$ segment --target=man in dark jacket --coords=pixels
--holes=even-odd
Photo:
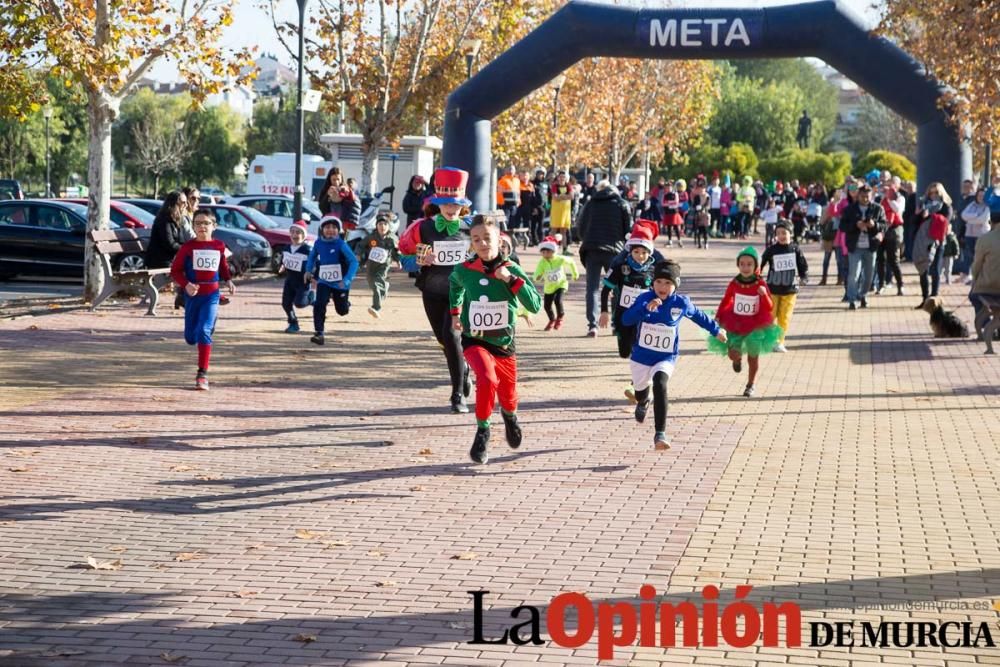
[[[856,201],[846,208],[841,218],[840,231],[844,233],[848,252],[847,297],[850,311],[857,308],[856,302],[860,299],[861,308],[867,308],[867,295],[872,284],[875,254],[884,236],[887,226],[884,210],[880,205],[873,203],[871,187],[865,183],[858,188]]]
[[[545,171],[541,169],[537,169],[531,182],[533,189],[532,207],[530,213],[530,222],[532,245],[538,244],[544,236],[545,198],[549,188],[545,176]]]
[[[596,185],[596,191],[592,198],[581,210],[579,227],[581,239],[580,257],[586,273],[586,300],[588,331],[588,337],[597,337],[598,310],[601,281],[611,262],[623,248],[631,226],[630,210],[627,204],[606,179]]]

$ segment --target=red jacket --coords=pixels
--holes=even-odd
[[[770,292],[765,281],[758,275],[753,283],[745,283],[736,278],[731,281],[719,305],[715,318],[726,330],[738,335],[745,335],[773,323],[773,303]],[[760,294],[759,288],[764,286],[764,293]]]

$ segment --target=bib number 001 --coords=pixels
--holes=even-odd
[[[757,314],[759,310],[760,297],[757,295],[750,296],[736,293],[734,303],[734,310],[735,314],[743,316],[752,316]]]

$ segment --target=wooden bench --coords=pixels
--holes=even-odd
[[[519,242],[522,246],[522,250],[526,250],[530,240],[530,229],[522,226],[509,230],[515,247]]]
[[[1000,330],[1000,298],[992,296],[979,295],[978,298],[983,302],[983,307],[976,317],[974,324],[978,339],[986,342],[986,354],[995,354],[992,343],[997,331]]]
[[[89,236],[93,241],[104,272],[105,287],[99,296],[95,298],[90,308],[92,312],[105,300],[121,291],[131,288],[138,288],[144,293],[144,302],[148,303],[147,316],[155,316],[159,297],[159,289],[170,282],[169,268],[115,271],[112,266],[111,256],[123,253],[145,255],[145,241],[132,229],[122,229],[90,231]]]

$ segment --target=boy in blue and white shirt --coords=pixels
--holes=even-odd
[[[633,384],[637,401],[635,416],[637,422],[643,423],[650,403],[649,394],[652,383],[655,433],[654,450],[669,450],[669,441],[665,434],[667,410],[667,383],[673,372],[679,349],[678,327],[682,318],[687,317],[721,341],[726,342],[726,332],[708,315],[693,305],[689,297],[675,292],[680,282],[680,265],[668,260],[657,263],[654,268],[652,289],[638,296],[622,317],[623,325],[634,327],[636,332],[630,360]]]
[[[313,313],[315,333],[310,339],[314,344],[321,345],[325,344],[325,325],[327,305],[332,297],[337,314],[344,316],[348,314],[350,306],[349,293],[351,283],[358,270],[358,261],[346,242],[340,237],[341,225],[340,219],[332,215],[327,215],[320,221],[320,236],[316,241],[306,263],[305,281],[310,282],[316,287],[316,294]]]

